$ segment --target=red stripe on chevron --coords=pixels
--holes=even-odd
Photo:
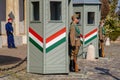
[[[83,36],[84,35],[80,34],[80,37],[83,38]]]
[[[43,42],[43,38],[38,34],[30,27],[29,28],[29,32],[36,37],[36,38],[42,42]]]
[[[46,39],[46,43],[50,42],[52,40],[65,32],[66,32],[66,27],[64,27],[64,28],[52,35]]]
[[[95,29],[84,36],[84,38],[86,38],[92,34],[96,32],[97,32],[97,28]]]

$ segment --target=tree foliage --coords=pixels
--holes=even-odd
[[[120,35],[120,20],[118,20],[114,17],[111,17],[109,14],[106,18],[105,27],[106,32],[106,36],[110,37],[111,40],[115,41]]]
[[[106,17],[105,22],[106,20],[105,26],[106,32],[106,36],[110,37],[111,40],[115,41],[120,35],[120,23],[119,16],[115,13],[117,12],[115,12],[117,7],[118,1],[119,0],[111,0],[110,4],[109,5],[109,9],[110,9],[109,13]]]
[[[110,4],[110,10],[109,15],[114,18],[119,16],[116,15],[115,9],[116,10],[118,2],[118,0],[112,0],[112,2]]]
[[[104,19],[105,19],[108,14],[110,10],[109,5],[109,1],[107,0],[100,0],[101,2],[101,18]]]

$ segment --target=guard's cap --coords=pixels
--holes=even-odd
[[[73,21],[76,17],[77,19],[77,15],[75,14],[71,17],[72,19]]]
[[[14,20],[12,18],[8,18],[8,22],[10,20]]]

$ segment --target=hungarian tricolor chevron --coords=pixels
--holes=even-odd
[[[47,53],[57,47],[61,44],[65,42],[66,40],[66,28],[64,28],[60,30],[55,33],[46,39],[46,43],[45,45],[46,47],[45,46],[46,52]],[[31,28],[29,28],[29,41],[42,52],[43,52],[43,38],[38,34]]]
[[[80,34],[80,41],[82,45],[83,43],[83,36],[84,35]]]
[[[97,38],[97,32],[98,34],[97,29],[95,29],[93,30],[84,36],[84,44],[87,44],[96,38]]]
[[[87,44],[96,38],[97,38],[98,31],[97,33],[97,30],[99,29],[95,29],[93,30],[84,36],[81,34],[80,35],[80,39],[82,43]]]
[[[45,40],[45,47],[46,53],[47,53],[54,49],[66,41],[66,29],[64,26],[64,28],[58,31],[47,38]],[[30,27],[29,28],[29,41],[37,48],[42,52],[43,52],[43,38]],[[97,32],[98,34],[97,29],[95,29],[93,30],[84,36],[82,34],[80,35],[81,37],[81,41],[83,44],[87,44],[96,38],[97,38]]]
[[[43,38],[38,34],[31,28],[29,26],[29,41],[42,52],[43,52]]]
[[[47,53],[55,48],[66,41],[66,28],[64,28],[62,29],[49,37],[46,39],[46,53]]]

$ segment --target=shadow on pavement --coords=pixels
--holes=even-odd
[[[21,58],[20,58],[9,56],[0,55],[0,65],[7,65],[17,63],[19,61],[21,61]]]
[[[112,75],[109,71],[109,69],[99,68],[100,67],[95,67],[95,69],[100,71],[103,72],[99,74],[106,75],[110,76],[116,80],[120,80],[120,79]]]

